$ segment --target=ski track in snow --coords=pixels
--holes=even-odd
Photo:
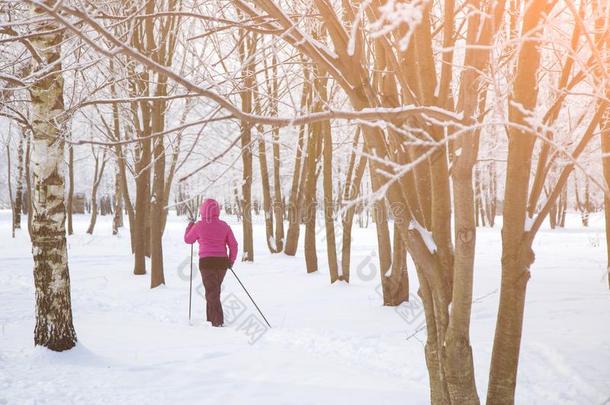
[[[74,318],[80,344],[68,353],[54,353],[33,345],[34,297],[31,254],[28,236],[20,231],[15,240],[10,238],[10,212],[0,211],[0,392],[0,404],[172,404],[176,403],[247,404],[393,403],[428,404],[428,380],[423,350],[425,331],[417,332],[418,322],[406,323],[393,308],[383,307],[377,290],[380,274],[370,277],[368,263],[377,264],[377,257],[369,258],[376,245],[374,227],[354,230],[352,283],[329,286],[324,242],[318,242],[320,273],[307,275],[301,250],[295,258],[268,254],[262,216],[255,226],[255,264],[238,263],[234,268],[274,327],[253,343],[239,326],[244,316],[257,314],[231,273],[227,274],[222,297],[234,296],[247,308],[242,318],[222,329],[212,328],[201,320],[204,309],[199,272],[194,269],[193,298],[193,322],[188,323],[188,247],[182,243],[184,220],[170,216],[164,242],[166,286],[150,291],[150,276],[133,276],[126,229],[117,238],[110,235],[111,217],[100,217],[94,236],[85,235],[87,216],[75,216],[75,235],[69,238],[69,258]],[[600,404],[610,399],[610,296],[605,278],[605,248],[602,217],[591,216],[591,228],[580,228],[577,216],[570,216],[568,229],[553,231],[543,228],[535,244],[536,259],[528,289],[516,400],[517,404]],[[499,223],[495,229],[479,229],[471,333],[479,397],[484,401],[497,311],[501,244]],[[416,275],[409,260],[411,292],[417,291]],[[403,309],[417,315],[416,295]],[[229,220],[240,241],[241,225]]]

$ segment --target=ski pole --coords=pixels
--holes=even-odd
[[[232,268],[233,267],[229,267],[229,268],[235,277],[254,305],[258,311],[259,313],[265,321],[267,325],[271,328],[271,326],[262,312],[249,293],[241,281]]]
[[[191,321],[192,305],[192,289],[193,267],[193,249],[194,244],[191,244],[190,259],[190,273],[189,294],[189,322]],[[192,222],[194,222],[193,217],[194,219],[193,210],[187,203],[186,208],[189,213],[189,217]]]
[[[191,317],[192,297],[192,288],[193,268],[193,244],[191,244],[190,263],[190,276],[189,297],[189,322],[191,321]]]

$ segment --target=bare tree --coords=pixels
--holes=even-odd
[[[67,162],[68,166],[68,181],[67,210],[67,231],[68,235],[72,235],[74,233],[73,228],[73,209],[74,187],[74,147],[70,144],[68,147],[68,158]]]
[[[91,212],[90,223],[86,232],[89,234],[93,234],[97,219],[98,213],[98,202],[97,193],[103,176],[107,161],[107,152],[105,148],[101,150],[96,150],[92,146],[92,153],[95,164],[94,163],[93,181],[91,195]]]
[[[605,156],[602,158],[604,171],[604,178],[606,181],[606,187],[610,190],[610,110],[606,110],[604,118],[601,125],[602,152]],[[608,267],[607,271],[608,285],[610,289],[610,197],[607,192],[604,197],[604,206],[606,221],[606,248],[608,256]],[[610,95],[610,91],[606,93]]]
[[[325,225],[325,230],[327,254],[327,258],[329,269],[330,280],[332,284],[339,279],[339,275],[335,231],[335,217],[333,191],[333,152],[332,131],[330,121],[320,123],[321,128],[323,165],[323,181],[324,199],[323,210]],[[327,101],[329,98],[327,86],[327,80],[320,81],[318,91],[322,100]]]
[[[359,141],[360,130],[357,130],[352,147],[353,149],[348,170],[346,174],[346,179],[342,201],[348,206],[346,206],[342,217],[341,273],[341,280],[349,283],[350,277],[351,249],[353,220],[357,209],[356,199],[360,193],[361,184],[367,164],[367,159],[365,155],[360,153],[359,157],[356,149]],[[356,158],[358,161],[356,165]]]
[[[284,249],[285,254],[292,256],[296,255],[300,231],[301,215],[302,211],[303,181],[304,165],[303,152],[305,145],[305,138],[306,124],[301,124],[298,130],[298,139],[295,152],[295,156],[291,187],[288,205],[288,227]],[[310,71],[305,64],[303,70],[304,82],[301,93],[300,106],[301,111],[308,110],[311,102],[311,88]]]
[[[9,202],[12,216],[11,221],[11,233],[13,238],[15,237],[16,221],[16,206],[15,202],[13,198],[12,186],[11,163],[10,138],[5,147],[6,152],[7,162],[7,178],[9,198]]]
[[[519,53],[515,77],[509,102],[509,118],[508,135],[509,139],[507,169],[504,197],[502,238],[503,244],[500,301],[493,348],[487,402],[501,404],[514,404],[517,370],[522,332],[526,287],[530,274],[529,270],[535,258],[532,245],[538,230],[562,191],[579,157],[593,137],[594,132],[606,107],[606,101],[599,103],[585,130],[572,152],[561,152],[570,162],[564,166],[545,203],[537,210],[539,195],[549,171],[539,164],[536,171],[531,192],[529,188],[533,155],[538,134],[530,128],[529,116],[536,107],[538,95],[538,74],[541,58],[541,49],[534,40],[522,43]],[[524,13],[522,30],[540,41],[544,31],[545,16],[550,12],[554,4],[544,0],[531,1]],[[544,117],[551,117],[563,104],[564,96],[560,95]],[[552,145],[551,138],[548,133],[538,159],[543,159],[544,149]],[[573,56],[567,55],[568,61],[563,66],[570,74]],[[582,28],[580,24],[575,24],[573,37]],[[571,45],[576,48],[577,42]]]
[[[15,229],[21,229],[21,218],[23,203],[23,191],[24,163],[24,154],[25,132],[23,129],[18,139],[17,158],[17,182],[15,194],[14,209],[14,221],[13,221]]]
[[[39,75],[30,87],[32,115],[32,149],[31,153],[33,182],[32,195],[32,239],[32,249],[34,261],[34,278],[36,290],[36,324],[34,334],[34,343],[56,351],[68,350],[73,347],[77,340],[72,318],[65,222],[64,192],[65,188],[63,175],[64,155],[63,131],[65,131],[61,53],[63,34],[55,21],[44,18],[43,10],[39,7],[33,7],[33,18],[42,20],[33,27],[36,34],[30,40],[34,51],[39,57],[34,59],[34,72],[45,71],[46,75]],[[48,0],[43,3],[48,6],[54,6],[56,1]]]
[[[305,178],[305,184],[303,190],[303,194],[304,198],[302,211],[305,224],[304,250],[307,272],[312,273],[318,271],[318,265],[316,243],[316,207],[317,201],[316,194],[316,189],[318,174],[318,164],[322,142],[322,133],[319,122],[308,126],[308,136],[303,177]],[[321,109],[320,100],[313,105],[314,112]]]
[[[252,184],[252,124],[244,120],[240,122],[241,130],[241,140],[243,172],[242,187],[242,197],[241,204],[243,235],[243,252],[242,261],[254,261],[253,229],[252,226],[252,198],[251,194]],[[242,65],[242,87],[240,90],[241,106],[243,111],[249,113],[253,111],[253,97],[252,93],[254,85],[254,55],[256,51],[257,39],[256,34],[249,34],[242,32],[239,44],[239,54]]]

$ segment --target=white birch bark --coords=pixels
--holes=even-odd
[[[64,125],[63,79],[61,73],[61,52],[62,32],[57,30],[56,23],[46,19],[43,26],[35,27],[40,31],[51,32],[51,34],[33,37],[31,42],[42,62],[36,62],[35,71],[46,70],[48,73],[35,82],[30,89],[33,118],[32,123],[33,129],[31,157],[31,168],[33,177],[32,200],[32,250],[34,262],[34,274],[36,301],[36,324],[34,334],[34,344],[44,346],[55,351],[67,350],[73,347],[77,340],[72,318],[65,222],[66,217],[64,199],[64,142],[62,136]],[[43,12],[38,8],[33,8],[34,18],[40,17]],[[54,1],[46,1],[46,5],[53,5]]]

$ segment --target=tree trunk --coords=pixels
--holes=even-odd
[[[397,286],[392,285],[392,280],[391,276],[393,259],[391,248],[391,242],[388,223],[388,216],[385,199],[376,198],[374,202],[374,213],[373,217],[376,227],[380,272],[380,277],[383,296],[383,301],[384,305],[392,306],[393,296],[397,295]],[[371,162],[369,165],[369,171],[371,179],[373,195],[377,193],[380,187],[380,178],[375,172],[375,164]]]
[[[42,62],[36,62],[35,72],[45,71],[45,76],[35,75],[38,79],[30,87],[33,117],[32,122],[32,171],[33,177],[32,214],[32,250],[34,262],[34,277],[36,297],[36,324],[34,334],[35,345],[40,345],[55,351],[65,351],[75,346],[77,339],[72,320],[72,316],[65,223],[66,216],[64,201],[65,185],[63,175],[64,153],[64,144],[62,132],[64,125],[61,118],[64,114],[63,83],[61,57],[61,45],[64,34],[54,22],[44,19],[44,31],[52,34],[33,37],[31,42],[38,55],[42,58]],[[34,7],[34,20],[46,17],[41,9]],[[45,1],[46,5],[53,6],[56,1]]]
[[[33,203],[32,199],[33,193],[32,187],[31,164],[31,137],[28,137],[26,147],[25,169],[26,191],[27,200],[28,226],[28,233],[32,239],[33,228],[32,230],[32,219]]]
[[[273,217],[274,213],[272,203],[268,169],[267,160],[266,144],[264,139],[263,128],[259,126],[258,131],[258,146],[259,164],[263,194],[263,211],[265,219],[265,232],[267,245],[270,253],[278,253],[276,242],[274,236],[274,232]]]
[[[602,168],[606,188],[604,198],[605,227],[606,231],[607,253],[607,262],[606,277],[610,289],[610,108],[606,102],[606,107],[603,111],[599,126],[601,134]],[[607,18],[610,7],[607,3],[599,2],[597,6],[597,15],[596,26],[598,34],[597,39],[602,44],[600,49],[605,49],[607,53],[610,48],[610,38],[605,27],[608,23]],[[605,91],[606,100],[610,99],[610,84],[607,77],[607,71],[603,71],[603,65],[599,65],[596,73],[598,77],[603,78],[599,81],[606,84]],[[603,77],[605,73],[606,77],[604,81]]]
[[[12,191],[11,167],[11,162],[10,143],[7,142],[6,146],[7,164],[7,178],[9,199],[11,210],[12,217],[11,232],[12,238],[16,237],[15,236],[16,222],[16,209]]]
[[[317,177],[316,172],[321,140],[320,127],[319,123],[309,126],[309,136],[307,148],[306,165],[306,182],[304,192],[304,219],[306,227],[305,232],[305,244],[304,249],[306,265],[308,273],[316,272],[318,269],[316,245],[316,190]]]
[[[304,135],[305,127],[304,125],[300,127],[297,148],[295,154],[295,160],[290,195],[287,209],[288,217],[288,228],[286,236],[286,242],[284,248],[284,253],[290,256],[294,256],[297,250],[300,231],[301,217],[301,212],[299,192],[299,188],[302,168],[301,169],[302,153],[304,145]]]
[[[135,174],[136,196],[134,218],[134,233],[133,237],[134,243],[134,275],[146,275],[146,257],[149,251],[150,240],[149,225],[150,201],[151,155],[151,114],[149,102],[144,101],[132,103],[131,110],[138,137],[143,138],[136,145],[135,149],[136,153]],[[131,95],[135,97],[139,95],[149,95],[149,72],[145,71],[135,76],[132,84]],[[141,124],[138,109],[141,110]]]
[[[246,122],[242,122],[241,137],[243,172],[241,209],[242,213],[243,241],[243,252],[242,261],[254,261],[253,233],[252,222],[252,199],[251,195],[252,175],[252,166],[251,137],[251,130],[250,125]]]
[[[489,195],[487,199],[487,206],[488,222],[490,227],[494,227],[497,208],[497,202],[496,171],[495,162],[492,162],[490,168]]]
[[[567,211],[567,185],[566,185],[563,190],[561,194],[560,202],[559,207],[559,217],[558,222],[560,227],[563,228],[565,227],[565,222]]]
[[[327,255],[329,270],[331,284],[339,279],[337,257],[337,252],[335,234],[335,220],[333,202],[333,190],[332,169],[333,149],[330,122],[326,121],[321,123],[323,134],[323,178],[324,200],[324,213],[327,251]]]
[[[583,210],[581,214],[581,220],[584,227],[589,227],[589,218],[592,211],[591,207],[590,190],[590,181],[589,176],[585,176],[585,190]]]
[[[74,150],[72,145],[70,144],[68,148],[68,172],[69,186],[67,200],[67,229],[68,235],[73,235],[73,206],[74,184]]]
[[[112,228],[112,234],[117,235],[120,228],[124,226],[123,217],[123,198],[121,194],[121,174],[117,164],[115,166],[114,199],[114,212]]]
[[[235,202],[236,209],[235,207],[236,214],[238,221],[242,221],[242,215],[241,200],[238,191],[237,187],[234,183],[233,191]]]
[[[151,289],[165,284],[164,272],[163,249],[162,239],[164,227],[165,197],[165,173],[166,159],[164,141],[164,136],[159,136],[154,138],[153,145],[153,172],[152,193],[150,207],[150,242],[151,264]],[[165,123],[166,103],[163,101],[154,101],[152,108],[152,129],[153,133],[160,133],[164,131]],[[163,75],[158,78],[157,88],[155,95],[158,97],[166,97],[166,79]]]
[[[381,199],[377,199],[374,203],[374,220],[376,228],[380,271],[380,277],[382,289],[384,305],[391,305],[393,290],[391,283],[392,259],[391,242],[389,230],[385,200]],[[375,193],[378,188],[377,180],[373,180],[373,192]],[[369,168],[371,171],[372,164]]]
[[[89,234],[93,234],[96,223],[98,213],[97,194],[98,188],[103,176],[104,171],[106,163],[106,152],[105,149],[101,158],[101,166],[100,161],[99,153],[95,158],[94,183],[93,183],[91,195],[91,214],[90,223],[86,233]]]
[[[505,193],[503,214],[504,218],[502,233],[502,275],[499,307],[491,362],[487,400],[488,404],[513,404],[522,331],[526,287],[529,276],[529,268],[534,259],[530,245],[523,243],[528,201],[529,184],[533,150],[535,139],[531,133],[513,128],[508,130],[509,139]],[[519,54],[517,70],[511,97],[513,101],[509,103],[509,121],[528,127],[528,122],[524,112],[535,109],[537,97],[537,73],[540,62],[540,50],[535,40],[533,40],[522,44]],[[525,10],[522,32],[527,33],[535,32],[534,37],[542,35],[541,30],[535,31],[549,7],[547,0],[534,0]]]
[[[284,206],[283,202],[280,176],[281,170],[280,147],[280,129],[275,126],[272,130],[273,153],[274,193],[273,209],[275,217],[275,246],[276,252],[281,252],[284,248]],[[278,104],[279,94],[277,68],[278,64],[277,55],[274,50],[272,57],[272,87],[271,91],[272,101],[272,115],[277,117],[278,111]]]
[[[387,278],[386,283],[386,288],[383,289],[384,303],[385,306],[397,306],[404,302],[409,301],[409,284],[407,268],[407,251],[404,239],[401,235],[399,220],[398,222],[395,218],[393,228],[393,238],[392,261],[390,276],[382,275],[382,277]]]
[[[477,166],[475,169],[475,180],[474,184],[475,190],[475,224],[477,227],[484,226],[485,220],[485,216],[483,210],[483,206],[484,202],[480,177],[479,169]]]
[[[354,174],[348,178],[344,193],[343,201],[350,205],[346,209],[342,219],[341,275],[341,280],[349,283],[350,277],[351,253],[351,248],[353,221],[357,208],[357,204],[353,201],[358,197],[362,179],[366,168],[367,160],[363,154],[359,160]],[[356,157],[354,152],[354,158]]]
[[[137,147],[139,150],[139,157],[136,163],[136,197],[134,223],[134,274],[139,275],[146,274],[146,264],[145,260],[146,254],[146,224],[148,217],[150,194],[150,170],[149,168],[151,160],[150,155],[150,143],[148,140],[140,141]]]
[[[151,263],[151,288],[154,288],[165,283],[164,273],[163,252],[162,240],[164,224],[163,223],[164,199],[165,177],[165,148],[162,136],[154,138],[153,157],[154,161],[153,168],[154,172],[153,177],[152,197],[150,207],[150,231]],[[164,110],[155,106],[161,103],[156,102],[153,108],[153,129],[155,133],[163,131]]]
[[[135,254],[135,240],[136,224],[134,208],[130,196],[127,181],[127,176],[125,159],[122,146],[116,143],[115,147],[116,163],[118,168],[120,183],[120,193],[127,213],[130,235],[130,242],[132,254]],[[113,126],[114,138],[117,142],[121,140],[120,129],[120,124],[117,104],[113,103]]]
[[[123,192],[128,193],[125,175],[125,168],[122,153],[122,148],[120,144],[115,144],[115,179],[114,202],[114,214],[112,231],[113,235],[117,235],[120,228],[124,226],[123,213]],[[112,137],[117,142],[121,140],[120,131],[120,119],[118,109],[118,103],[112,103],[113,124],[112,131]],[[111,83],[111,94],[114,99],[117,96],[114,82]],[[132,218],[133,212],[129,218],[130,234],[133,237],[132,222]],[[130,245],[133,253],[133,239],[132,237]],[[128,194],[125,198],[131,205]],[[113,66],[111,62],[110,70],[113,71]],[[127,209],[132,209],[132,207],[127,207]]]
[[[17,181],[15,199],[15,214],[14,225],[15,229],[21,229],[21,218],[23,202],[23,187],[24,165],[24,145],[25,129],[23,129],[22,134],[19,139],[18,147],[17,152]]]
[[[602,157],[603,173],[606,185],[606,189],[610,191],[610,109],[607,109],[600,125],[601,129],[601,139],[603,158]],[[610,289],[610,196],[605,192],[604,201],[606,238],[607,246],[607,273],[608,285]]]
[[[476,229],[474,205],[475,201],[473,186],[473,170],[478,149],[478,134],[470,133],[462,136],[459,142],[462,149],[461,155],[454,160],[452,177],[455,226],[454,236],[455,242],[455,250],[453,268],[454,273],[452,289],[452,299],[449,316],[449,322],[442,347],[442,355],[444,374],[451,403],[462,404],[479,404],[474,372],[474,365],[469,335],[473,285],[473,278],[476,238]]]
[[[252,216],[252,197],[251,193],[252,185],[252,127],[250,123],[245,121],[241,121],[241,137],[242,159],[243,166],[242,171],[242,203],[243,251],[242,261],[254,261],[253,231]],[[248,34],[244,31],[241,31],[242,37],[239,43],[239,53],[242,64],[241,78],[242,82],[240,91],[241,107],[243,112],[250,113],[253,111],[253,95],[252,93],[255,82],[254,69],[254,54],[256,50],[256,39],[255,34]]]
[[[282,252],[284,245],[284,207],[282,195],[280,172],[281,173],[280,163],[281,165],[280,154],[279,129],[274,129],[273,134],[274,180],[274,188],[273,209],[275,216],[275,238],[276,252]]]
[[[552,205],[549,215],[549,224],[551,228],[551,229],[555,229],[557,224],[558,206],[558,202],[557,202]],[[548,189],[547,191],[545,186],[545,191],[548,199],[548,193],[549,195]]]
[[[302,207],[300,203],[303,189],[300,187],[301,183],[302,166],[302,159],[306,126],[302,124],[299,128],[299,133],[297,146],[295,154],[295,160],[290,195],[287,209],[288,213],[288,227],[284,251],[285,255],[294,256],[297,250],[300,231],[301,217],[301,211]],[[304,67],[304,73],[305,81],[301,96],[301,110],[307,111],[310,97],[310,91],[309,70]]]

